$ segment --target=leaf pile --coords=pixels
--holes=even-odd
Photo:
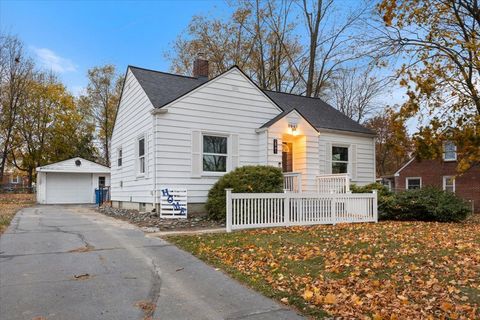
[[[34,203],[34,195],[30,194],[0,194],[0,234],[4,232],[10,223],[10,222],[18,210],[31,205]]]
[[[480,223],[474,220],[467,223],[385,222],[375,224],[347,224],[332,226],[298,227],[249,231],[227,234],[170,237],[169,240],[206,261],[225,270],[233,276],[267,295],[297,308],[305,314],[316,318],[331,317],[363,319],[480,319]]]

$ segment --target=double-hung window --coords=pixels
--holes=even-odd
[[[332,146],[332,173],[334,174],[347,173],[348,171],[348,160],[349,148],[347,147],[336,146]]]
[[[455,191],[455,180],[453,176],[443,176],[443,190],[446,191],[454,193]]]
[[[228,147],[228,138],[224,136],[203,135],[203,172],[227,172],[227,161],[228,155],[227,151]]]
[[[20,182],[20,178],[21,177],[12,175],[10,180],[11,184],[19,184]]]
[[[142,175],[145,174],[145,137],[142,137],[138,139],[138,173]]]
[[[123,157],[122,152],[123,154],[122,148],[119,148],[118,150],[117,159],[117,163],[118,167],[121,167],[122,165],[122,159]]]
[[[422,182],[420,177],[409,177],[407,178],[406,179],[406,189],[409,190],[416,189],[420,189],[421,187]]]
[[[456,146],[453,142],[449,141],[448,141],[443,144],[443,157],[444,161],[453,161],[457,160],[457,157]]]

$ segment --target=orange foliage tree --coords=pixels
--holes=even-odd
[[[413,135],[417,146],[416,155],[422,158],[436,158],[442,155],[442,141],[449,140],[456,142],[458,157],[458,171],[463,172],[480,163],[480,34],[480,2],[473,0],[382,0],[377,8],[382,16],[385,27],[384,39],[393,54],[398,54],[404,57],[406,62],[399,71],[402,77],[401,84],[407,88],[409,100],[400,108],[400,116],[404,118],[419,118],[421,123],[418,134]]]

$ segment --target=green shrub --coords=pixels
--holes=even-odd
[[[453,193],[444,191],[434,187],[425,187],[421,189],[403,191],[395,194],[392,203],[389,204],[388,210],[382,212],[381,218],[385,219],[400,220],[415,220],[428,221],[451,222],[457,222],[466,219],[471,211],[468,203],[458,197]]]
[[[283,175],[281,169],[271,166],[244,166],[238,168],[231,172],[226,174],[219,179],[209,191],[206,206],[209,218],[216,220],[225,220],[226,216],[226,188],[233,188],[232,192],[241,193],[275,193],[283,191]]]

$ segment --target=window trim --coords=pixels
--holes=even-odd
[[[442,145],[443,151],[442,157],[445,162],[453,161],[457,161],[457,148],[455,144],[451,141],[446,141],[445,143],[444,141]],[[446,149],[445,147],[447,143],[449,143],[453,144],[454,148],[454,157],[452,158],[446,158]]]
[[[351,145],[341,144],[332,144],[330,153],[332,154],[330,155],[331,161],[331,172],[333,175],[333,167],[334,163],[346,163],[347,165],[347,171],[344,173],[337,173],[340,174],[350,174],[351,168],[351,159],[350,161],[351,155],[350,156],[351,150]],[[347,161],[339,160],[334,160],[333,157],[333,148],[336,148],[334,147],[341,148],[346,148],[347,150]]]
[[[230,134],[217,133],[211,132],[201,132],[201,156],[200,158],[201,162],[202,176],[221,176],[229,172],[231,167],[230,168],[231,148],[231,143]],[[227,139],[227,154],[212,153],[204,152],[204,136],[222,137]],[[211,155],[222,156],[226,157],[226,171],[207,171],[203,170],[203,159],[204,155]]]
[[[414,189],[409,189],[409,186],[408,181],[411,180],[418,179],[420,181],[419,188],[420,190],[422,187],[422,178],[420,177],[406,177],[405,184],[405,190],[416,190]]]
[[[123,149],[124,148],[120,147],[118,148],[117,149],[117,167],[122,167],[123,163]]]
[[[20,180],[20,176],[16,175],[12,175],[10,178],[10,183],[13,184],[20,184],[21,178]]]
[[[138,177],[144,177],[146,174],[146,150],[147,152],[146,138],[145,134],[142,135],[137,137],[136,142],[136,146],[135,151],[136,149],[137,174]],[[138,143],[143,139],[144,141],[144,152],[143,156],[140,156],[140,152],[139,148],[140,144]],[[141,165],[140,159],[142,159],[143,157],[143,172],[140,171]]]
[[[447,187],[446,181],[448,178],[452,179],[453,184],[450,186],[453,186],[453,193],[457,192],[456,191],[456,189],[455,176],[443,176],[442,179],[443,191],[446,191],[446,185]]]

